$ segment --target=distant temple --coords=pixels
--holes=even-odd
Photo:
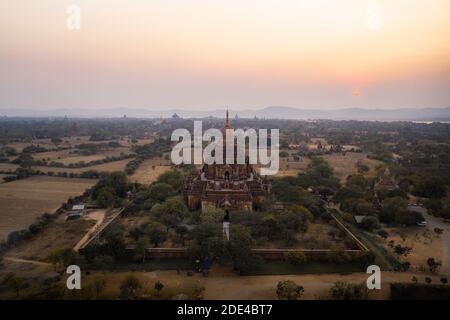
[[[175,113],[171,116],[171,120],[176,120],[174,121],[181,119],[181,117],[176,113]]]
[[[247,159],[245,164],[237,164],[234,156],[235,163],[231,164],[204,164],[198,175],[186,184],[184,193],[189,210],[205,209],[209,207],[218,208],[223,208],[227,213],[231,210],[245,210],[250,211],[258,209],[270,192],[271,185],[269,181],[259,175]],[[227,129],[232,129],[227,110],[225,123],[223,129],[224,137]],[[224,143],[223,157],[226,159],[226,143]],[[236,143],[234,153],[236,154]]]
[[[382,175],[381,175],[376,183],[375,182],[374,188],[374,192],[373,196],[372,205],[375,210],[380,211],[382,208],[382,206],[378,193],[381,190],[386,190],[390,191],[395,190],[399,188],[397,184],[391,174],[389,168],[386,168]]]
[[[390,172],[389,168],[386,168],[385,170],[378,180],[375,184],[374,186],[374,190],[377,191],[381,189],[385,189],[390,191],[398,188],[398,186],[395,181]]]

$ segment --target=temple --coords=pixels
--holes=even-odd
[[[234,156],[235,163],[231,164],[216,164],[209,165],[204,163],[199,174],[186,184],[184,194],[189,209],[192,210],[204,209],[209,207],[218,208],[223,208],[227,213],[231,210],[245,210],[250,211],[259,209],[262,204],[270,193],[271,183],[266,179],[260,176],[252,165],[248,163],[248,158],[245,164],[237,164]],[[227,129],[232,129],[229,117],[228,110],[227,110],[225,123],[223,129],[224,137]],[[223,157],[226,158],[226,143],[224,143]],[[234,150],[236,156],[236,143]]]
[[[374,189],[375,191],[379,191],[379,190],[383,189],[391,191],[396,189],[399,187],[398,186],[393,177],[388,167],[385,170],[376,183],[375,182]]]

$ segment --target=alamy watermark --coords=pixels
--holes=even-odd
[[[171,160],[175,165],[186,164],[193,164],[200,165],[204,163],[209,164],[244,164],[261,165],[260,172],[261,175],[274,175],[278,173],[279,167],[279,129],[271,129],[269,134],[267,129],[259,129],[258,132],[254,129],[225,129],[224,132],[218,129],[208,129],[203,133],[202,121],[194,121],[194,130],[192,139],[191,134],[187,129],[177,129],[172,132],[171,140],[178,142],[171,151]],[[203,142],[209,142],[204,149],[203,148]],[[246,142],[248,139],[248,147]]]
[[[80,290],[81,288],[81,270],[79,266],[77,265],[71,265],[67,267],[66,273],[71,275],[67,278],[66,283],[66,287],[70,290],[75,290],[73,289]]]
[[[72,31],[81,29],[81,8],[80,6],[75,4],[70,4],[72,5],[67,6],[66,11],[67,16],[66,21],[66,26],[68,30]]]
[[[381,288],[381,270],[379,266],[377,265],[369,265],[367,269],[366,273],[371,275],[367,278],[366,284],[368,289],[371,290],[380,290]]]

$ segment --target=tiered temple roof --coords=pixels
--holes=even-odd
[[[204,164],[198,175],[185,186],[185,197],[190,210],[195,210],[210,207],[223,208],[227,210],[246,210],[251,211],[258,208],[270,192],[270,183],[265,179],[261,178],[251,164],[234,164],[214,164],[210,165]],[[223,133],[225,134],[226,130],[232,128],[227,109],[225,124],[224,122]]]

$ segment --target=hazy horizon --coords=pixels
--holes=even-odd
[[[215,0],[128,1],[122,0],[91,0],[59,1],[5,0],[0,3],[0,107],[37,110],[72,109],[82,110],[124,108],[163,111],[169,109],[196,110],[211,110],[227,108],[255,110],[271,106],[284,106],[307,109],[326,110],[352,108],[375,109],[424,108],[444,108],[450,106],[450,9],[450,2],[446,0],[421,1],[355,0],[282,1],[268,0]],[[66,25],[67,5],[77,4],[81,9],[81,30],[69,30]]]

